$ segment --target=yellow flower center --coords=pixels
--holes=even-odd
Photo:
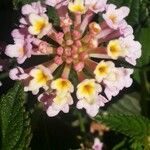
[[[90,85],[85,85],[83,88],[84,92],[88,93],[89,94],[93,92],[93,87]]]
[[[85,96],[86,97],[88,97],[93,96],[93,95],[95,91],[95,89],[93,83],[86,83],[85,85],[81,86],[81,90],[80,88],[81,92],[81,94]]]
[[[120,44],[118,40],[114,40],[110,41],[107,47],[107,49],[108,55],[114,59],[116,59],[120,56],[122,55],[122,50]]]
[[[62,89],[66,89],[68,86],[68,82],[64,80],[63,79],[60,83],[60,85]]]
[[[43,20],[40,20],[36,21],[35,25],[35,29],[37,32],[41,32],[44,28],[46,25],[45,21]]]
[[[110,66],[106,63],[107,62],[101,61],[97,66],[94,72],[94,73],[98,79],[100,76],[100,78],[105,77],[107,76],[110,70]]]
[[[70,2],[68,7],[71,12],[77,13],[81,13],[82,14],[86,12],[86,6],[85,8],[83,0],[75,0],[74,3]]]
[[[109,69],[108,68],[108,67],[104,65],[102,66],[101,66],[98,68],[99,72],[99,74],[104,75],[106,75],[107,74]]]
[[[118,52],[118,46],[116,45],[111,45],[110,50],[111,52],[115,54],[116,53]]]
[[[75,5],[73,9],[75,10],[73,11],[80,12],[84,12],[85,9],[84,6],[79,5]]]
[[[58,78],[60,79],[55,79],[57,80],[53,81],[51,85],[52,85],[52,89],[58,90],[56,91],[63,95],[64,94],[67,92],[71,91],[72,89],[72,85],[70,81],[66,79]]]
[[[87,79],[83,81],[77,86],[77,98],[81,100],[83,100],[87,103],[91,105],[95,103],[96,99],[96,97],[101,90],[101,86],[100,85],[96,83],[94,79]]]
[[[37,70],[37,74],[36,79],[37,83],[39,83],[46,84],[46,83],[48,80],[48,76],[43,73],[42,70]]]

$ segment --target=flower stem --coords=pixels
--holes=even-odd
[[[85,130],[84,121],[82,116],[80,112],[77,112],[78,117],[80,125],[80,129],[82,133],[83,132],[84,134]]]
[[[7,78],[9,75],[9,73],[8,72],[0,74],[0,80]]]

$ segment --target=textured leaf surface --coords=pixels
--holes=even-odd
[[[130,6],[130,13],[128,19],[128,23],[133,26],[138,24],[139,23],[139,19],[140,7],[140,0],[132,0],[132,3],[130,0],[131,5]]]
[[[138,143],[142,143],[140,144],[146,148],[143,149],[148,150],[150,149],[150,144],[149,140],[150,136],[150,120],[142,116],[138,115],[134,115],[116,114],[109,114],[107,115],[100,115],[96,117],[96,120],[100,122],[104,123],[113,130],[117,132],[119,132],[126,135],[127,136],[131,137],[130,138]]]
[[[2,140],[2,144],[1,149],[4,150],[18,150],[27,149],[29,145],[31,137],[31,133],[30,120],[28,115],[25,111],[24,105],[25,97],[22,86],[19,84],[17,84],[13,87],[15,88],[10,89],[8,93],[7,94],[2,96],[0,103],[0,112],[1,128]]]
[[[122,98],[117,101],[116,101],[112,104],[110,104],[106,110],[106,112],[111,114],[112,113],[120,113],[128,115],[134,114],[138,115],[136,114],[140,114],[141,110],[139,100],[140,100],[140,96],[139,93],[135,92],[128,94],[124,94]]]

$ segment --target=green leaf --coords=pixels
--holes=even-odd
[[[23,88],[20,84],[16,84],[12,89],[10,89],[6,95],[3,95],[0,101],[0,115],[1,127],[1,131],[2,135],[1,136],[2,142],[1,149],[4,150],[20,150],[27,149],[29,145],[31,138],[31,133],[30,120],[27,112],[25,112],[24,104],[25,100],[25,96],[24,93]]]
[[[139,69],[135,69],[133,74],[133,78],[136,82],[140,84],[140,76]]]
[[[119,7],[123,4],[124,0],[108,0],[109,5],[111,3],[117,5]]]
[[[105,124],[113,130],[117,132],[119,132],[125,135],[130,137],[133,141],[137,141],[134,143],[139,143],[143,146],[145,150],[149,150],[150,148],[150,120],[142,116],[138,115],[134,115],[116,114],[108,114],[106,115],[100,115],[96,117],[96,120]]]
[[[142,46],[142,56],[139,61],[140,66],[144,66],[149,64],[150,62],[150,48],[149,50],[150,44],[150,27],[148,28],[143,28],[140,33],[139,36],[139,41],[141,42]]]
[[[122,98],[117,101],[116,101],[112,104],[110,104],[106,110],[106,112],[111,114],[112,113],[118,113],[131,115],[132,114],[137,114],[135,115],[139,114],[138,115],[141,113],[140,102],[139,103],[140,98],[141,98],[139,93],[138,92],[134,92],[129,94],[124,94]]]
[[[54,78],[55,79],[59,78],[61,75],[64,69],[65,65],[64,63],[58,67],[54,72],[53,74]]]
[[[138,61],[137,65],[141,67],[147,66],[150,62],[150,54],[149,50],[150,44],[149,40],[150,38],[150,26],[149,28],[145,28],[141,29],[141,31],[138,36],[139,37],[138,39],[142,45],[142,55],[140,59]],[[140,70],[136,69],[138,70],[135,70],[134,74],[132,75],[134,75],[134,79],[139,83],[140,83]],[[145,69],[144,71],[146,71]],[[145,73],[146,75],[146,72]]]
[[[12,0],[14,8],[17,9],[19,5],[23,5],[28,3],[29,5],[29,3],[41,1],[41,2],[45,0]]]
[[[72,66],[69,76],[69,78],[72,83],[75,87],[77,86],[79,82],[77,73]]]
[[[58,26],[60,22],[59,17],[57,14],[56,9],[52,7],[48,7],[47,12],[48,15],[50,20],[53,24],[54,26]]]
[[[130,13],[127,19],[129,24],[132,26],[137,25],[139,22],[139,18],[140,4],[140,0],[132,0],[132,3],[130,2],[131,3],[130,8]]]

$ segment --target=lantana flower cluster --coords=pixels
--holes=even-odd
[[[11,79],[15,80],[19,80],[23,82],[25,91],[31,91],[34,95],[38,95],[38,99],[43,105],[44,109],[50,117],[56,116],[61,111],[68,113],[71,105],[74,104],[79,109],[85,109],[88,114],[93,117],[99,112],[99,108],[102,107],[114,97],[118,95],[123,88],[127,88],[131,86],[132,82],[131,74],[133,73],[133,69],[122,67],[119,62],[123,60],[132,65],[136,65],[136,59],[141,56],[141,44],[134,40],[133,31],[132,27],[124,20],[129,14],[129,8],[124,6],[118,9],[114,4],[108,4],[106,0],[76,0],[72,1],[66,0],[47,0],[43,3],[39,2],[34,2],[30,4],[27,4],[22,7],[22,17],[20,20],[19,28],[12,31],[12,36],[14,40],[14,43],[7,46],[5,52],[9,57],[16,58],[19,66],[11,70],[9,74]],[[30,61],[35,54],[38,62],[38,58],[44,55],[51,56],[48,61],[45,62],[36,66],[25,69],[20,67],[28,58]],[[48,7],[54,7],[59,17],[60,23],[58,27],[55,27],[49,18],[47,11]],[[72,72],[76,72],[77,83],[74,85],[70,75]],[[56,76],[59,66],[62,66],[63,70],[59,76]],[[99,19],[95,19],[95,16],[99,16]],[[72,96],[76,95],[77,100]]]
[[[93,150],[102,150],[103,148],[103,143],[98,139],[100,138],[95,138],[94,141],[94,143],[92,147]]]

